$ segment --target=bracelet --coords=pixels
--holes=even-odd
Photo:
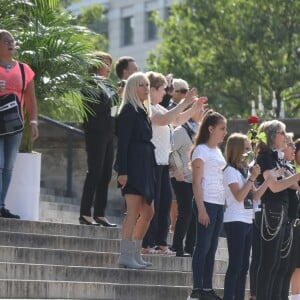
[[[30,123],[30,125],[38,125],[38,124],[37,120],[31,120]]]
[[[255,180],[251,180],[249,177],[248,180],[249,181],[253,183],[255,182]]]

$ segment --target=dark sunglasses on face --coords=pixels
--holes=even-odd
[[[176,90],[176,92],[178,92],[182,94],[186,94],[188,91],[188,89],[179,89],[181,90]]]

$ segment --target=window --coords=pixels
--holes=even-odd
[[[127,16],[129,17],[124,17],[122,20],[122,29],[123,27],[122,34],[122,44],[123,46],[132,45],[134,41],[134,17],[132,16]]]
[[[157,39],[157,28],[156,24],[151,20],[153,11],[150,11],[146,13],[146,25],[145,27],[146,31],[146,35],[145,33],[146,40],[153,40]]]

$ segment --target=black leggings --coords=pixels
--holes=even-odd
[[[171,181],[175,193],[178,206],[178,214],[175,227],[173,239],[173,243],[172,248],[176,250],[176,252],[182,253],[184,250],[192,255],[195,243],[196,227],[196,219],[193,213],[192,208],[193,192],[192,187],[192,183],[182,181],[178,181],[172,176]],[[183,247],[183,241],[186,235],[185,249]]]

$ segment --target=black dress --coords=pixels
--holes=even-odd
[[[148,204],[152,203],[154,196],[155,174],[155,167],[156,163],[154,153],[154,146],[151,142],[152,136],[152,130],[151,123],[146,113],[147,112],[139,107],[137,112],[132,105],[128,103],[122,109],[117,119],[116,125],[118,140],[117,157],[116,155],[115,169],[119,175],[128,175],[128,180],[126,185],[122,190],[122,194],[136,194],[144,196]]]

